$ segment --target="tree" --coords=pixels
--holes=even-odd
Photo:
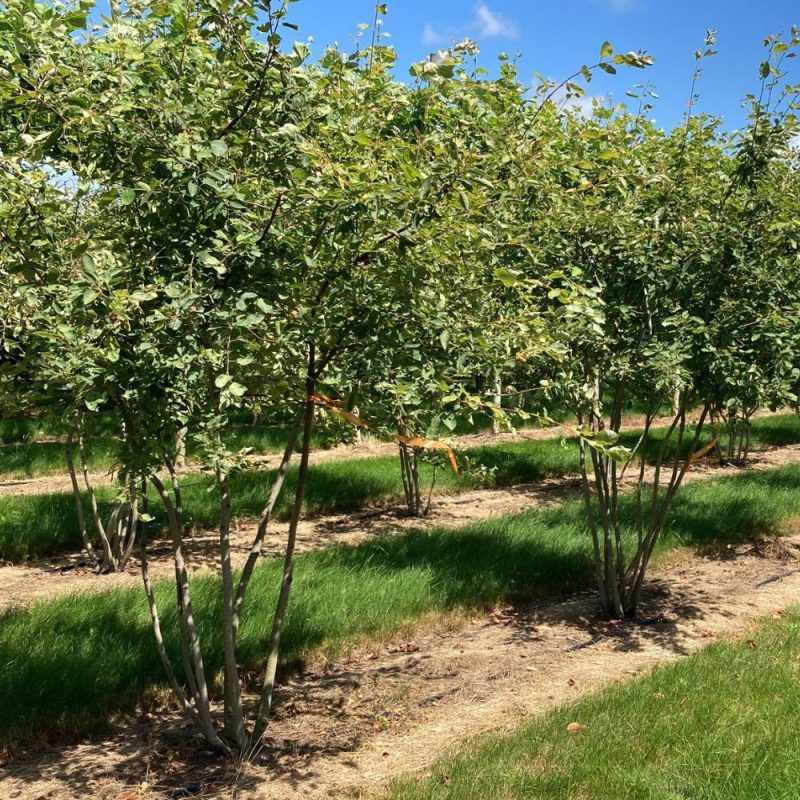
[[[426,85],[416,91],[390,77],[394,54],[380,43],[352,56],[329,49],[317,67],[305,64],[309,50],[299,43],[288,54],[278,47],[287,5],[134,5],[113,10],[95,34],[85,30],[85,16],[73,7],[33,6],[22,0],[10,5],[3,49],[14,54],[2,82],[5,147],[30,161],[54,163],[76,184],[71,199],[89,203],[104,222],[98,231],[81,216],[89,249],[73,248],[60,275],[69,304],[58,312],[64,332],[55,342],[81,381],[74,400],[87,416],[111,406],[125,423],[119,470],[130,483],[141,533],[152,517],[145,487],[149,481],[166,514],[175,563],[182,680],[167,653],[148,569],[145,537],[141,543],[142,572],[158,649],[172,688],[207,740],[221,751],[252,755],[257,748],[270,716],[282,630],[293,578],[295,538],[302,509],[317,393],[332,393],[352,384],[350,352],[365,347],[395,359],[397,306],[406,300],[418,321],[429,307],[412,288],[445,280],[452,265],[435,263],[436,241],[455,223],[452,210],[464,207],[461,191],[481,162],[468,140],[461,95],[469,91],[452,77],[460,53],[426,70]],[[219,502],[219,555],[222,578],[224,666],[223,731],[216,726],[186,562],[181,485],[175,466],[175,440],[185,428],[193,439],[198,460],[214,476]],[[246,453],[228,451],[224,444],[231,408],[267,405],[293,411],[296,417],[244,568],[236,581],[231,560],[231,473],[246,464]],[[261,700],[248,722],[241,695],[237,642],[247,590],[299,436],[300,459],[282,576],[262,681]],[[75,391],[62,376],[60,391]]]

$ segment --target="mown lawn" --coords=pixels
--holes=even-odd
[[[800,692],[800,611],[782,620],[763,623],[756,635],[746,641],[720,643],[678,663],[658,669],[643,679],[611,688],[548,714],[510,736],[480,740],[465,748],[463,754],[440,763],[426,780],[397,782],[385,800],[613,800],[793,800],[800,795]],[[571,735],[566,726],[574,720],[589,727]]]
[[[26,420],[0,421],[0,479],[11,480],[31,478],[66,473],[65,432],[54,426],[49,426],[44,432]],[[287,430],[279,426],[234,425],[228,431],[226,442],[231,451],[250,447],[255,454],[281,453],[286,445]],[[111,469],[117,460],[118,447],[114,430],[108,430],[86,439],[87,463],[91,471],[101,471]],[[313,445],[320,448],[329,443],[317,436]],[[189,459],[193,454],[192,442],[187,445]],[[60,437],[56,439],[44,438],[51,436]]]
[[[27,558],[80,549],[81,539],[71,492],[0,497],[0,558],[17,562]],[[371,504],[402,498],[402,483],[398,457],[390,456],[323,462],[310,467],[304,506],[306,514],[317,514],[353,511]],[[465,453],[471,460],[492,470],[490,481],[498,486],[569,474],[578,467],[575,447],[555,440],[508,443],[471,449]],[[275,474],[275,470],[252,470],[235,474],[231,480],[233,514],[241,518],[253,518],[260,512]],[[208,490],[214,483],[208,475],[192,474],[181,479],[186,520],[195,525],[214,525],[219,519],[218,493]],[[485,485],[488,477],[482,472],[465,472],[459,479],[448,469],[438,469],[436,487],[439,492],[463,491]],[[275,513],[278,519],[288,518],[297,475],[294,467],[289,474]],[[98,496],[104,517],[108,515],[114,497],[110,487],[99,487]],[[151,511],[160,523],[166,519],[163,508],[151,489]],[[422,473],[426,483],[431,477],[431,468],[424,463]]]
[[[355,638],[391,633],[430,612],[486,607],[498,601],[578,589],[591,583],[590,543],[580,502],[569,502],[560,507],[487,520],[458,529],[388,535],[358,546],[337,546],[299,556],[282,653],[287,666],[300,664],[309,652],[322,647],[334,655]],[[163,683],[141,590],[115,590],[88,596],[74,595],[7,612],[0,619],[0,738],[9,739],[41,729],[88,730],[102,724],[116,711],[131,708],[146,688]],[[776,530],[781,521],[800,514],[800,465],[756,472],[686,486],[673,507],[659,552],[681,546],[728,541]],[[251,665],[263,656],[279,579],[279,561],[271,558],[256,571],[241,635],[241,662]],[[219,590],[214,577],[194,581],[195,605],[204,640],[207,666],[216,671],[221,663]],[[175,652],[174,586],[168,581],[157,585],[169,647]]]
[[[435,490],[440,494],[464,491],[488,485],[505,486],[574,474],[579,470],[576,440],[549,440],[505,442],[464,449],[459,458],[467,467],[459,479],[447,468],[438,468]],[[80,549],[81,541],[72,497],[67,493],[60,492],[36,495],[0,497],[0,558],[14,562]],[[387,456],[333,461],[311,466],[304,506],[306,514],[344,513],[382,502],[401,501],[403,494],[398,457]],[[233,513],[240,518],[252,518],[259,514],[275,474],[273,470],[252,470],[235,474],[232,479]],[[184,508],[187,522],[199,526],[215,525],[219,518],[218,495],[210,489],[212,482],[209,477],[197,474],[183,477]],[[754,446],[800,443],[800,418],[796,414],[757,418],[754,422]],[[297,470],[291,469],[276,511],[277,519],[288,518]],[[108,515],[113,499],[110,488],[100,488],[98,495],[104,516]],[[165,514],[153,492],[151,508],[158,521],[164,522]],[[634,447],[638,434],[632,430],[621,437],[624,444]],[[430,465],[422,464],[423,485],[428,486],[433,472]],[[653,431],[655,449],[663,429]]]

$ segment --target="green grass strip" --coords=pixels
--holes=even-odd
[[[81,538],[71,492],[0,497],[0,558],[15,562],[81,548]],[[304,504],[306,514],[321,514],[353,511],[382,501],[398,501],[403,493],[398,456],[388,456],[324,462],[311,466]],[[577,469],[577,451],[572,443],[563,444],[555,440],[508,443],[469,449],[469,458],[493,470],[491,481],[498,486],[566,475]],[[242,518],[252,518],[260,514],[275,474],[275,470],[253,470],[234,474],[231,480],[233,515]],[[186,521],[196,525],[215,525],[219,518],[219,497],[209,476],[186,475],[181,481]],[[451,493],[486,485],[485,474],[468,473],[457,479],[449,469],[438,469],[437,484],[438,492]],[[291,468],[275,513],[278,519],[288,518],[296,482],[297,468]],[[113,499],[113,489],[101,486],[97,492],[103,517],[107,519]],[[151,509],[158,522],[163,523],[166,519],[160,502],[152,492]],[[426,482],[430,480],[431,468],[423,463],[422,474]]]
[[[478,740],[457,757],[440,763],[427,780],[398,782],[388,794],[387,800],[553,800],[673,800],[693,798],[705,800],[788,800],[798,797],[800,766],[797,744],[800,737],[800,613],[794,612],[784,620],[765,622],[751,642],[718,643],[676,664],[658,668],[645,678],[599,692],[579,702],[557,709],[510,736]],[[576,720],[590,727],[572,736],[565,727]]]
[[[580,502],[569,502],[560,507],[487,520],[458,529],[388,535],[358,546],[337,546],[299,556],[283,645],[284,663],[296,666],[310,650],[323,646],[332,653],[357,637],[391,633],[428,612],[480,608],[501,600],[532,596],[555,590],[571,591],[591,584],[591,547]],[[147,687],[163,684],[162,670],[155,653],[142,590],[131,589],[82,596],[78,594],[7,612],[0,620],[0,740],[44,729],[84,731],[103,724],[114,712],[131,708]],[[685,486],[674,505],[659,549],[737,539],[774,530],[781,521],[800,514],[800,465],[755,472]],[[241,663],[253,664],[264,655],[280,574],[279,560],[270,559],[254,575],[241,634]],[[194,580],[195,608],[202,634],[207,668],[217,671],[221,664],[219,585],[214,577]],[[168,645],[175,654],[174,585],[164,581],[157,587]]]
[[[576,440],[552,440],[505,442],[464,449],[461,459],[488,469],[487,473],[468,469],[459,480],[447,469],[439,469],[436,486],[439,493],[455,493],[488,485],[505,486],[573,474],[579,470]],[[80,549],[81,541],[71,494],[58,492],[38,495],[0,497],[0,559],[16,562]],[[304,507],[306,514],[344,513],[381,502],[402,500],[403,492],[398,457],[387,456],[325,462],[311,466]],[[255,470],[235,474],[231,480],[233,514],[242,519],[259,515],[274,474],[273,470]],[[210,489],[213,480],[203,475],[188,475],[182,481],[187,522],[200,526],[215,525],[219,518],[218,494]],[[793,414],[758,418],[754,422],[754,446],[780,446],[800,441],[800,417]],[[278,518],[288,518],[297,470],[291,470],[276,512]],[[98,494],[103,515],[107,518],[113,498],[110,488],[100,488]],[[160,503],[153,495],[151,505],[160,523],[165,521]],[[636,444],[637,432],[628,432],[620,438],[630,447]],[[423,463],[422,474],[424,486],[431,480],[431,468]],[[657,450],[659,438],[666,430],[653,430],[652,450]]]

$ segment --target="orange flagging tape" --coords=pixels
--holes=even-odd
[[[690,458],[690,464],[698,460],[704,456],[712,450],[718,445],[719,441],[719,434],[717,433],[713,441],[708,445],[702,448],[698,451],[693,454]]]
[[[444,442],[416,437],[410,437],[399,434],[388,434],[392,440],[407,446],[425,449],[440,450],[446,451],[452,468],[455,474],[460,477],[461,471],[452,448]],[[352,424],[363,429],[371,430],[370,426],[360,417],[344,409],[333,400],[322,395],[312,395],[311,398],[313,402],[326,408],[340,416]]]

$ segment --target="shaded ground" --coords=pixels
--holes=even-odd
[[[240,769],[226,765],[189,733],[180,715],[144,709],[120,723],[113,736],[81,745],[20,750],[0,774],[0,796],[12,800],[95,798],[112,799],[202,797],[271,800],[368,797],[378,793],[392,777],[425,772],[436,760],[474,735],[513,729],[527,718],[615,681],[624,681],[659,664],[691,654],[719,636],[746,635],[753,618],[778,614],[797,601],[800,588],[800,530],[797,525],[785,538],[711,551],[702,556],[672,554],[652,573],[639,621],[612,624],[598,618],[593,593],[532,605],[499,608],[457,623],[452,619],[430,621],[427,629],[400,639],[365,646],[338,663],[317,666],[283,686],[261,763]]]
[[[513,487],[476,490],[453,495],[437,495],[429,516],[423,520],[408,517],[400,506],[383,506],[352,513],[320,516],[302,521],[298,533],[298,552],[337,544],[355,544],[387,531],[401,532],[416,528],[457,527],[475,520],[556,504],[580,491],[578,478],[561,478],[518,485]],[[101,591],[108,588],[140,584],[139,562],[135,558],[125,572],[98,576],[88,568],[81,552],[70,555],[32,561],[25,564],[0,566],[0,609],[79,591]],[[216,530],[201,530],[186,538],[189,568],[195,572],[218,569],[218,542]],[[754,452],[750,469],[764,469],[800,461],[800,444]],[[149,549],[150,570],[153,578],[170,577],[174,573],[171,552],[167,541],[151,542]],[[240,524],[232,533],[234,567],[240,567],[246,558],[255,532],[254,524]],[[741,472],[739,467],[722,467],[712,460],[693,465],[686,477],[687,482]],[[287,529],[287,523],[273,522],[265,544],[264,555],[282,555]],[[636,475],[630,474],[626,480],[634,483]]]

